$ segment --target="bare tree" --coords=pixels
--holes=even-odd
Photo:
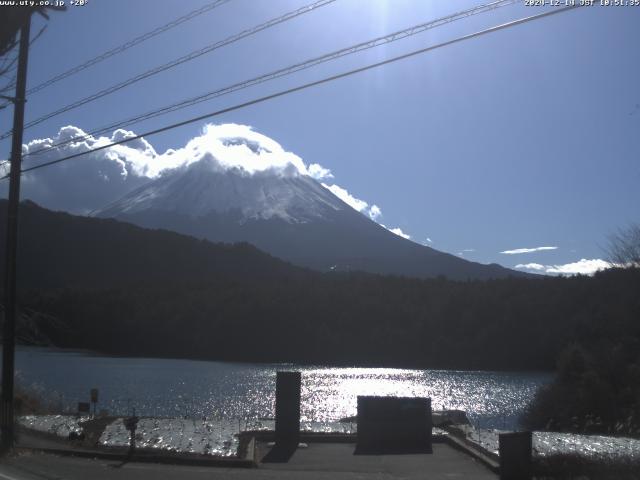
[[[640,224],[631,224],[626,228],[617,230],[618,232],[610,236],[607,251],[609,257],[609,261],[616,266],[628,266],[640,268]]]

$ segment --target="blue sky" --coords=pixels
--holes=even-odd
[[[539,272],[586,259],[604,259],[608,234],[639,220],[640,193],[640,63],[638,59],[640,7],[595,7],[578,9],[451,46],[216,118],[215,122],[244,124],[271,138],[310,164],[317,163],[333,171],[333,181],[354,196],[381,208],[380,222],[408,233],[413,240],[483,263],[496,262],[509,267],[536,264]],[[26,130],[25,141],[53,136],[66,124],[87,130],[194,95],[262,74],[327,52],[477,5],[482,1],[370,0],[338,0],[337,2],[216,51]],[[27,121],[169,60],[309,3],[301,0],[235,0],[31,96],[27,104]],[[70,6],[67,13],[53,14],[45,33],[31,48],[28,85],[33,85],[209,2],[89,0],[84,8]],[[131,127],[140,132],[433,44],[540,11],[520,4],[461,20],[403,40],[236,93]],[[204,123],[186,126],[148,139],[157,152],[181,147],[202,131]],[[0,111],[0,131],[10,130],[11,111]],[[539,247],[558,248],[508,254],[500,252]],[[8,157],[9,141],[0,142],[0,158]],[[33,29],[36,33],[45,22],[36,18]]]

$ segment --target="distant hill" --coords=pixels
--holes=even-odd
[[[21,289],[65,287],[136,287],[159,282],[205,282],[221,279],[226,280],[271,278],[283,274],[300,274],[302,270],[262,252],[247,243],[231,244],[218,244],[163,230],[150,230],[114,220],[83,217],[60,212],[52,212],[28,201],[21,203],[19,221],[18,284]],[[7,200],[0,200],[0,251],[4,251],[6,239],[5,235]]]

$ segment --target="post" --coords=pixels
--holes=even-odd
[[[134,454],[136,446],[136,432],[137,426],[139,419],[135,414],[135,409],[134,407],[133,416],[128,418],[124,419],[125,428],[130,432],[130,440],[128,456],[130,457]]]
[[[5,257],[4,302],[5,313],[3,331],[2,395],[0,416],[1,438],[1,448],[4,453],[12,447],[14,440],[14,405],[15,337],[16,309],[16,267],[18,212],[20,193],[20,183],[24,117],[24,105],[26,101],[26,84],[30,30],[30,15],[28,15],[20,33],[19,57],[17,70],[16,93],[14,101],[14,111],[7,222],[7,237]]]
[[[500,476],[500,480],[531,480],[532,476],[532,432],[514,432],[501,434],[499,436]]]
[[[277,372],[276,385],[276,411],[275,426],[276,446],[283,447],[288,447],[297,446],[299,442],[300,420],[300,404],[301,372]]]
[[[90,396],[91,402],[93,406],[93,416],[96,417],[97,412],[98,394],[99,392],[97,388],[92,388],[90,391]]]

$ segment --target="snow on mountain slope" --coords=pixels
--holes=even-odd
[[[304,223],[324,215],[330,210],[340,210],[349,207],[310,177],[299,173],[292,168],[283,171],[267,170],[251,174],[238,167],[223,169],[211,155],[206,155],[199,161],[166,173],[98,212],[100,216],[113,216],[130,215],[152,209],[195,217],[201,217],[213,212],[224,213],[231,211],[241,211],[241,221],[278,218],[290,223]]]

